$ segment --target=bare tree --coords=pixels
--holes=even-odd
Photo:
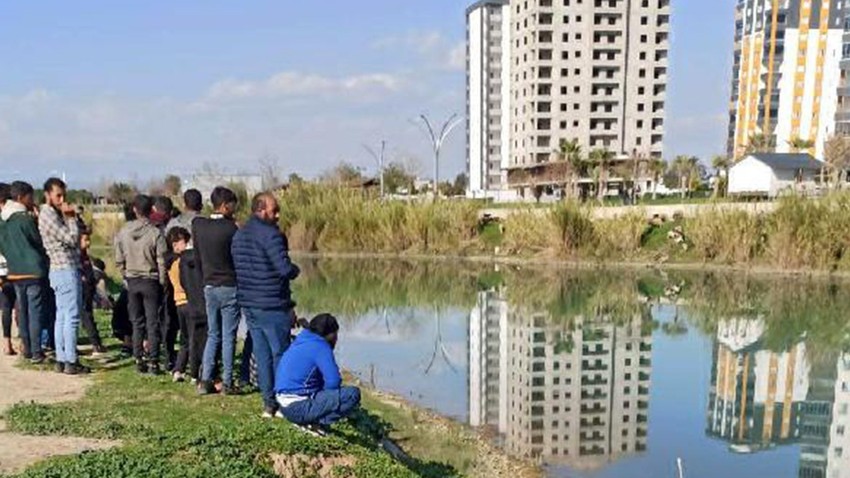
[[[266,151],[258,159],[259,170],[262,180],[262,188],[265,190],[270,190],[280,185],[282,181],[281,181],[279,165],[279,158],[276,154]]]
[[[834,136],[827,140],[824,146],[824,157],[827,167],[830,171],[830,182],[832,187],[839,187],[846,180],[848,167],[850,167],[850,138],[839,136]]]

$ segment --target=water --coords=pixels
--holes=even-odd
[[[343,320],[338,354],[341,365],[379,388],[399,394],[413,402],[488,432],[510,454],[539,460],[553,477],[676,477],[676,458],[682,458],[686,477],[811,477],[850,478],[850,352],[850,285],[837,280],[791,279],[700,272],[614,271],[568,271],[473,264],[322,260],[304,262],[305,271],[295,290],[302,312],[332,311]]]

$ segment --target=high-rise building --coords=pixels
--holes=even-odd
[[[836,132],[836,120],[845,10],[842,0],[738,0],[736,11],[736,28],[729,133],[728,153],[731,157],[740,158],[750,146],[766,147],[781,153],[804,149],[822,159],[825,141]],[[759,136],[761,145],[753,144]],[[804,142],[811,142],[810,149]]]
[[[469,35],[469,158],[471,189],[484,184],[483,177],[499,178],[501,187],[525,188],[532,186],[563,187],[566,182],[563,163],[556,152],[562,141],[576,141],[586,156],[591,150],[600,149],[612,154],[605,174],[608,190],[625,185],[625,175],[616,164],[633,159],[637,171],[638,160],[662,157],[669,40],[670,0],[511,0],[478,2],[468,13]],[[571,175],[572,181],[590,183],[589,178]],[[508,172],[507,176],[494,173],[495,164]]]
[[[840,63],[840,76],[838,94],[838,102],[836,118],[836,134],[843,136],[850,136],[850,8],[845,7],[844,12],[844,29],[843,44]]]
[[[467,135],[467,154],[470,197],[499,199],[511,194],[507,187],[507,174],[505,169],[509,155],[509,125],[510,111],[508,102],[510,97],[509,64],[510,39],[508,27],[510,16],[507,0],[482,0],[469,7],[467,13],[467,111],[468,118]]]

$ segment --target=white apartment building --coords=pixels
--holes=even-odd
[[[792,152],[795,140],[811,141],[814,147],[804,150],[819,159],[823,158],[825,140],[836,133],[836,124],[839,87],[842,83],[840,66],[844,33],[845,0],[738,0],[735,17],[736,29],[729,134],[729,156],[735,158],[743,157],[754,136],[763,135],[772,149],[779,153]]]
[[[669,41],[670,0],[508,0],[475,3],[468,12],[469,48],[468,56],[470,193],[489,184],[494,189],[496,182],[472,178],[499,177],[500,187],[563,186],[566,181],[556,152],[562,141],[577,140],[586,156],[592,149],[604,149],[620,160],[658,158],[662,155]],[[617,181],[614,170],[607,172],[612,183]],[[487,142],[485,138],[499,141],[498,148]],[[498,164],[501,176],[492,169]],[[498,88],[491,82],[499,79]]]

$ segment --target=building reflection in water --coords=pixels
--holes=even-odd
[[[752,453],[787,444],[798,444],[800,448],[798,476],[802,478],[850,478],[850,354],[829,353],[807,345],[803,340],[781,351],[770,350],[763,344],[764,322],[757,319],[720,320],[717,328],[707,418],[707,435],[729,442],[731,452]]]
[[[514,307],[505,300],[503,290],[480,292],[469,322],[470,425],[497,429],[507,451],[516,455],[534,458],[546,463],[582,469],[598,468],[624,456],[646,450],[652,349],[650,306],[636,306],[630,317],[554,317],[547,312]]]

